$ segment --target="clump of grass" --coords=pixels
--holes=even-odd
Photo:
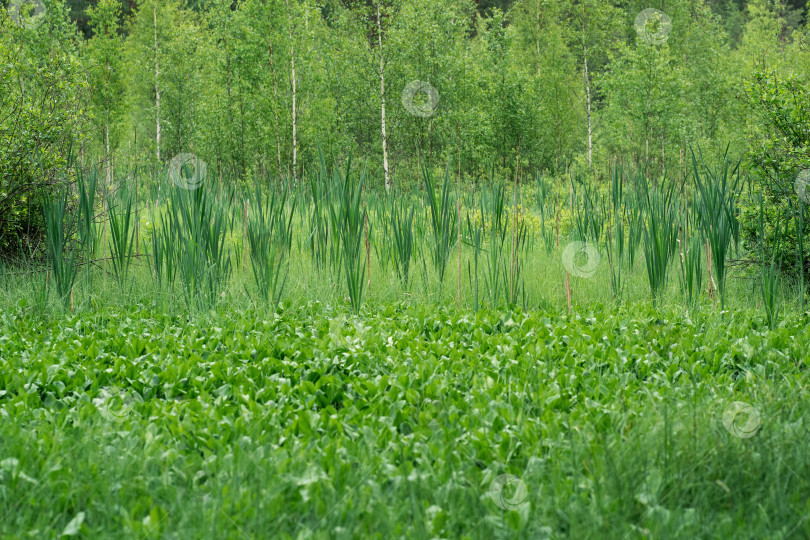
[[[68,210],[69,192],[66,190],[54,200],[47,199],[43,206],[43,214],[45,227],[46,253],[51,275],[55,286],[57,296],[67,307],[74,284],[78,268],[75,251],[69,247],[71,222],[72,217]]]
[[[231,272],[230,249],[226,241],[232,230],[233,218],[230,211],[234,194],[232,190],[223,192],[217,195],[204,188],[189,190],[175,187],[169,189],[168,205],[169,209],[169,222],[166,230],[170,233],[179,276],[180,275],[187,305],[195,303],[203,307],[213,305],[222,291]]]
[[[362,197],[365,175],[364,170],[356,182],[353,178],[351,172],[351,158],[349,158],[344,176],[336,167],[333,173],[333,182],[334,194],[329,205],[330,215],[330,224],[332,229],[338,237],[340,250],[339,255],[347,285],[350,302],[354,311],[358,312],[361,305],[365,281],[366,261],[362,243],[364,235],[364,227],[367,214]]]
[[[443,185],[440,194],[434,183],[429,167],[423,163],[422,171],[428,205],[430,212],[432,235],[431,258],[439,279],[439,291],[440,297],[446,270],[456,239],[455,230],[458,217],[456,204],[452,199],[450,171],[450,164],[448,159]]]
[[[720,167],[713,170],[704,165],[702,174],[693,150],[692,155],[694,177],[700,194],[696,205],[703,234],[708,241],[711,248],[712,270],[717,279],[717,286],[721,301],[721,309],[725,309],[726,297],[727,257],[733,238],[736,243],[739,233],[739,225],[735,200],[740,187],[740,161],[732,167],[727,150]]]
[[[110,234],[110,248],[114,274],[119,285],[123,288],[128,274],[132,259],[132,253],[135,241],[135,231],[133,219],[133,201],[128,192],[124,191],[117,201],[111,195],[107,199],[107,205],[109,212]]]
[[[87,180],[82,170],[76,167],[77,184],[79,197],[79,217],[78,228],[81,245],[86,258],[86,277],[88,290],[90,289],[91,281],[91,262],[94,257],[97,237],[97,226],[95,220],[95,204],[98,175],[95,169],[91,170]]]
[[[665,186],[646,188],[646,199],[644,233],[644,252],[648,278],[653,300],[657,301],[660,297],[667,282],[668,271],[671,259],[675,252],[677,244],[679,224],[677,207],[673,197],[674,183],[667,188]]]
[[[413,253],[414,237],[413,231],[414,215],[415,209],[413,205],[409,205],[405,202],[394,202],[391,213],[392,254],[397,274],[401,281],[404,287],[408,287],[409,281],[410,265]]]
[[[289,254],[295,203],[288,208],[287,203],[287,189],[266,195],[257,184],[248,219],[247,238],[250,251],[251,266],[260,296],[274,307],[280,302],[289,269]]]

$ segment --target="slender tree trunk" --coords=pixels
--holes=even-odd
[[[582,8],[582,28],[583,50],[584,80],[585,80],[586,96],[587,126],[588,152],[588,163],[589,167],[592,167],[592,129],[591,106],[591,96],[588,69],[587,56],[585,10],[585,4],[583,1]]]
[[[536,46],[536,50],[538,62],[537,72],[538,78],[541,74],[540,64],[542,57],[540,43],[541,19],[541,11],[540,0],[537,0],[536,5],[537,31]]]
[[[379,1],[377,1],[376,18],[378,34],[379,58],[379,63],[381,107],[381,127],[382,141],[384,178],[386,191],[390,191],[390,177],[387,150],[386,118],[385,97],[384,60],[383,47],[381,17]]]
[[[664,131],[662,128],[661,136],[662,168],[664,171],[666,167],[665,162],[666,157],[665,156],[665,136]]]
[[[461,275],[462,271],[461,256],[461,211],[461,155],[460,132],[460,128],[457,124],[458,157],[458,179],[457,202],[457,219],[458,229],[457,233],[458,255],[458,280],[457,303],[457,308],[461,309]]]
[[[155,65],[155,83],[156,105],[156,152],[157,160],[161,161],[161,133],[160,110],[159,68],[158,53],[157,17],[157,7],[156,3],[153,7],[154,27],[154,39],[155,55],[154,59]]]
[[[234,129],[230,124],[233,117],[231,110],[233,100],[232,98],[231,67],[229,49],[227,38],[224,39],[226,61],[225,66],[227,105],[226,111],[228,124],[230,125],[230,129],[227,129],[229,142],[229,150],[228,154],[232,170],[234,162],[234,146],[233,137]]]
[[[296,110],[297,88],[295,68],[295,51],[292,27],[292,19],[289,0],[286,1],[288,24],[288,32],[290,43],[290,58],[291,70],[292,92],[292,158],[293,180],[297,184],[297,123]]]
[[[516,252],[517,232],[517,196],[519,188],[518,180],[519,178],[521,141],[519,138],[515,174],[513,196],[513,224],[511,252],[510,285],[510,304],[513,304],[515,299],[514,283],[515,275]]]
[[[105,129],[105,142],[106,164],[106,182],[109,187],[112,183],[112,166],[110,150],[110,139],[109,134],[110,130],[109,117],[109,111],[106,112]]]
[[[132,167],[135,171],[136,175],[135,186],[135,212],[136,216],[135,225],[136,253],[136,257],[140,256],[139,255],[139,226],[140,220],[138,210],[138,206],[139,202],[138,195],[137,167]],[[137,124],[134,128],[134,139],[135,155],[138,151],[137,142]],[[137,159],[135,162],[137,163]]]
[[[277,150],[277,160],[279,179],[281,179],[282,171],[282,163],[281,142],[278,112],[278,93],[276,76],[273,61],[273,47],[271,42],[269,52],[270,70],[272,79],[273,91],[273,109]]]

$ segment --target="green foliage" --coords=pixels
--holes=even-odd
[[[361,305],[366,273],[366,254],[363,249],[364,228],[367,217],[363,196],[365,183],[365,171],[361,173],[358,180],[354,180],[351,170],[351,158],[348,159],[345,174],[341,174],[340,169],[334,168],[331,187],[332,197],[329,206],[329,213],[331,229],[337,237],[339,248],[339,258],[347,285],[350,302],[355,312],[359,311]]]
[[[797,177],[802,170],[810,167],[810,94],[804,80],[794,75],[782,77],[772,72],[756,71],[745,88],[750,110],[755,113],[760,121],[758,135],[752,142],[749,157],[750,163],[758,172],[763,186],[769,193],[783,197],[794,197],[795,193]]]
[[[698,188],[697,213],[702,234],[708,241],[711,248],[712,267],[721,299],[721,306],[725,307],[726,293],[726,263],[733,241],[736,245],[739,241],[740,230],[736,200],[742,187],[740,181],[739,162],[732,166],[728,154],[725,155],[720,166],[713,169],[704,164],[701,171],[693,151],[692,155],[694,178]]]
[[[130,266],[135,239],[133,204],[132,197],[125,191],[119,197],[107,196],[107,210],[109,218],[110,232],[110,250],[114,274],[120,286],[124,287]]]
[[[86,537],[393,537],[403,530],[416,537],[487,539],[521,537],[626,538],[642,528],[659,538],[809,535],[805,495],[810,489],[810,437],[799,425],[810,412],[807,382],[808,318],[791,314],[772,332],[756,309],[726,316],[709,311],[687,317],[637,304],[624,310],[601,305],[579,317],[553,311],[468,313],[442,307],[395,304],[365,311],[359,317],[313,303],[267,316],[263,309],[227,309],[196,317],[136,305],[44,319],[4,309],[0,319],[0,425],[3,453],[0,463],[0,535],[79,529]],[[494,479],[502,474],[514,474],[526,485],[526,502],[504,510],[489,496]],[[723,422],[734,401],[747,401],[759,414],[750,439],[735,438]],[[223,507],[250,509],[222,516]]]
[[[653,299],[657,301],[666,285],[671,259],[676,253],[679,225],[679,210],[673,196],[674,192],[674,184],[670,183],[669,186],[654,186],[647,188],[646,195],[644,237],[644,252],[648,278]]]
[[[292,237],[292,226],[295,209],[295,202],[288,206],[288,195],[286,189],[279,192],[274,191],[268,195],[257,185],[254,191],[253,204],[249,206],[250,210],[247,228],[247,238],[250,251],[251,266],[260,296],[274,308],[280,302],[289,269],[289,255]]]
[[[65,9],[60,1],[45,1],[47,8],[38,18],[39,23],[20,27],[12,20],[4,7],[0,9],[0,118],[0,256],[17,258],[21,256],[40,256],[44,231],[39,210],[47,197],[58,195],[69,177],[66,173],[72,165],[69,161],[70,149],[79,146],[84,126],[82,98],[87,88],[77,55],[78,46]]]
[[[431,247],[431,259],[439,279],[440,289],[443,284],[445,274],[456,239],[456,224],[458,217],[456,201],[452,200],[451,189],[452,181],[450,171],[450,164],[448,160],[443,184],[440,192],[434,183],[430,169],[423,164],[422,172],[432,228]]]
[[[46,200],[43,210],[46,238],[46,252],[51,275],[56,288],[57,298],[68,304],[77,273],[77,265],[76,254],[70,243],[71,231],[74,223],[68,207],[69,195],[65,190],[56,200]]]
[[[172,245],[171,252],[175,255],[177,269],[181,278],[187,304],[207,307],[216,303],[222,292],[231,271],[230,247],[226,241],[233,227],[233,218],[230,211],[234,195],[232,191],[226,191],[215,193],[203,188],[191,190],[170,186],[168,204],[169,209],[168,228],[164,227],[164,234],[169,232]]]

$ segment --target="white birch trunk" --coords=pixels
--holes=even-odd
[[[381,19],[379,0],[378,0],[376,14],[378,34],[379,56],[379,67],[381,95],[381,129],[382,139],[383,161],[383,166],[385,186],[386,191],[390,191],[390,179],[387,149],[386,117],[385,98],[384,61]]]

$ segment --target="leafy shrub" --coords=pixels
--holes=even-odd
[[[76,54],[75,30],[69,21],[66,8],[60,3],[50,3],[41,24],[27,28],[16,26],[5,9],[0,9],[0,115],[0,256],[13,256],[40,251],[44,233],[40,210],[46,195],[55,193],[54,186],[63,183],[71,149],[76,145],[72,134],[80,132],[83,89],[80,66]]]

